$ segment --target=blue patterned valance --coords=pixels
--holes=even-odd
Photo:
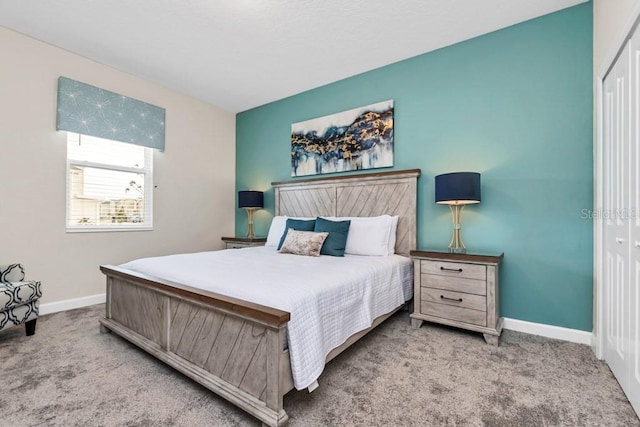
[[[165,138],[165,109],[64,77],[58,78],[57,130],[63,130],[164,150]]]

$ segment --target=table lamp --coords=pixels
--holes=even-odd
[[[263,192],[250,190],[245,191],[238,191],[238,207],[246,210],[248,217],[248,227],[246,237],[250,239],[256,238],[255,237],[253,226],[253,212],[258,209],[262,209],[264,207]]]
[[[480,174],[473,172],[458,172],[452,173],[442,174],[435,177],[435,202],[438,204],[444,204],[449,205],[451,211],[453,223],[453,232],[451,241],[449,245],[450,251],[454,253],[466,253],[466,248],[462,240],[461,231],[461,222],[462,212],[465,205],[480,203],[481,199],[480,178]]]

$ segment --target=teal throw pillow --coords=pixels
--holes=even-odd
[[[278,245],[277,249],[280,250],[285,240],[288,230],[291,228],[297,231],[314,231],[315,225],[316,220],[303,220],[287,218],[286,223],[285,230],[282,236]]]
[[[333,221],[318,217],[315,221],[315,232],[327,232],[329,233],[323,244],[320,254],[340,257],[344,256],[350,224],[351,220],[339,221]]]

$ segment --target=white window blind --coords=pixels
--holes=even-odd
[[[67,231],[147,230],[152,228],[152,164],[153,154],[151,148],[68,132],[67,145]]]

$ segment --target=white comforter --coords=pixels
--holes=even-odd
[[[343,258],[327,256],[313,257],[281,254],[271,247],[257,247],[139,259],[120,266],[127,269],[202,289],[273,307],[290,312],[291,318],[288,324],[288,345],[295,388],[301,390],[313,384],[323,371],[326,355],[353,334],[370,326],[375,318],[392,310],[412,298],[412,265],[408,258],[396,255],[383,257],[347,255]]]

